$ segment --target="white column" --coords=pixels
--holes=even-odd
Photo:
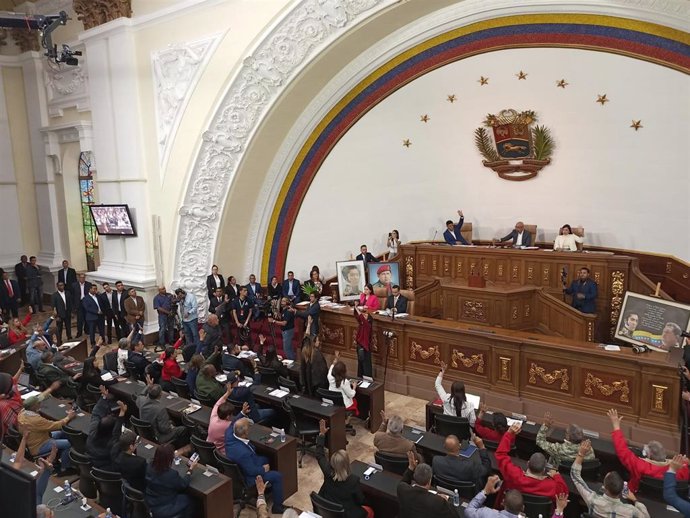
[[[6,102],[2,72],[0,70],[0,158],[0,205],[3,214],[2,247],[0,247],[0,266],[13,273],[12,266],[17,263],[24,247],[22,238],[17,186],[15,173],[13,152],[10,135],[9,119]]]
[[[145,331],[156,331],[157,319],[152,309],[152,300],[156,292],[156,271],[153,253],[153,231],[140,125],[139,72],[135,50],[135,42],[130,19],[118,19],[104,26],[95,28],[80,35],[89,58],[87,63],[93,130],[93,149],[97,166],[95,179],[99,202],[105,204],[128,203],[137,232],[136,237],[99,236],[100,267],[89,277],[96,281],[109,281],[122,280],[125,285],[136,287],[147,303]]]

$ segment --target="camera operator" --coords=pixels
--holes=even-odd
[[[275,324],[282,328],[282,336],[283,350],[286,358],[290,360],[295,360],[295,352],[292,344],[294,335],[294,321],[295,315],[292,309],[290,301],[287,297],[283,297],[281,300],[279,319],[277,314],[275,318],[269,318],[269,323]]]
[[[174,320],[177,307],[177,302],[173,300],[174,298],[171,293],[167,293],[165,285],[158,288],[158,293],[153,300],[153,308],[157,311],[159,328],[158,339],[158,344],[165,347],[174,343],[175,322]]]

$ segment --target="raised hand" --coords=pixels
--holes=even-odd
[[[514,435],[518,435],[520,432],[522,427],[522,423],[523,422],[519,421],[515,423],[514,423],[510,426],[508,431]]]
[[[259,340],[261,345],[265,344],[266,338],[263,334],[259,334]]]
[[[669,466],[669,472],[676,472],[682,468],[688,461],[687,457],[681,454],[677,454],[671,459]]]
[[[481,437],[480,437],[476,435],[472,439],[475,445],[478,449],[485,449],[485,446]]]
[[[587,440],[584,440],[580,443],[578,451],[578,455],[582,456],[584,458],[591,450],[591,442],[589,439],[585,439]]]
[[[479,414],[480,416],[484,414],[487,410],[488,409],[488,405],[483,401],[480,401],[479,410]]]
[[[119,416],[122,417],[126,414],[128,406],[122,401],[118,400],[117,403],[118,408],[119,406]]]
[[[612,426],[614,430],[619,430],[620,428],[620,424],[623,418],[623,416],[619,416],[617,410],[614,409],[610,409],[610,410],[606,412],[611,421]]]
[[[153,378],[148,373],[145,375],[146,383],[149,387],[150,386],[154,384]]]
[[[257,475],[256,478],[256,483],[257,495],[259,496],[263,496],[265,492],[265,483],[261,475]]]
[[[445,362],[441,361],[440,363],[441,369],[441,373],[444,374],[447,368],[447,364]]]
[[[385,411],[386,410],[381,410],[380,413],[382,420],[385,424],[387,421],[387,417]]]
[[[250,411],[250,407],[249,403],[245,401],[243,404],[242,409],[242,413],[245,415],[249,415]]]
[[[408,462],[408,468],[410,471],[414,471],[417,465],[417,459],[414,452],[411,450],[407,452]]]
[[[544,420],[543,424],[548,428],[551,428],[554,422],[554,421],[550,413],[551,412],[546,412],[544,416]]]
[[[58,390],[61,386],[62,385],[61,381],[58,381],[56,380],[49,386],[48,391],[52,392],[51,393]]]
[[[329,430],[329,429],[326,425],[326,421],[323,419],[322,418],[319,422],[319,434],[322,435],[326,435],[326,434]]]
[[[487,480],[486,485],[485,483],[484,494],[489,495],[497,492],[496,484],[499,482],[500,478],[498,475],[491,475]]]
[[[562,493],[557,495],[556,496],[556,507],[557,513],[562,515],[564,510],[566,507],[568,503],[568,493]]]

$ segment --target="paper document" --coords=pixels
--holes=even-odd
[[[270,396],[281,398],[286,396],[290,393],[279,389],[276,389],[269,393]]]

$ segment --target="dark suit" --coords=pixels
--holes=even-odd
[[[209,299],[210,299],[214,296],[214,292],[216,288],[225,289],[225,280],[222,275],[218,275],[219,284],[217,284],[212,274],[207,276],[206,283],[208,295]]]
[[[83,307],[86,323],[92,347],[96,345],[95,333],[97,328],[101,338],[105,335],[104,321],[105,316],[103,310],[100,306],[100,302],[98,302],[89,294],[82,299],[81,304]],[[95,299],[98,299],[97,294]]]
[[[407,311],[408,299],[402,295],[399,295],[397,301],[394,305],[394,296],[392,295],[387,296],[386,309],[391,309],[395,307],[397,313],[406,313]]]
[[[513,229],[509,234],[500,239],[501,242],[512,241],[513,246],[515,246],[518,238],[518,234],[517,230]],[[532,246],[531,237],[531,233],[525,229],[522,234],[522,242],[521,246],[525,246],[527,247]]]
[[[58,283],[62,282],[67,287],[71,286],[77,282],[77,278],[76,271],[71,267],[67,269],[67,273],[65,276],[65,272],[64,268],[58,271]]]
[[[300,286],[300,281],[296,279],[291,280],[285,279],[282,284],[282,295],[291,299],[289,300],[297,299],[299,300],[301,295]],[[292,285],[292,296],[289,295],[290,285]]]
[[[72,299],[73,307],[77,313],[77,331],[76,336],[78,337],[86,332],[86,325],[84,309],[81,303],[82,297],[81,293],[82,289],[78,281],[77,283],[72,284],[70,288],[72,292]],[[84,296],[88,296],[89,291],[92,284],[85,280],[83,288]]]
[[[435,518],[457,518],[458,514],[454,509],[451,502],[438,495],[433,494],[423,487],[411,485],[413,472],[407,469],[397,487],[397,492],[400,512],[398,518],[417,518],[421,516],[432,516]]]
[[[311,328],[305,331],[313,336],[317,336],[319,331],[319,327],[320,305],[317,301],[308,305],[307,309],[297,312],[295,315],[304,319],[306,323],[309,316],[313,317],[312,318]]]
[[[572,282],[569,288],[565,290],[566,293],[572,295],[572,307],[583,313],[596,313],[596,300],[598,293],[597,284],[592,279],[588,279],[582,282],[579,279]],[[583,299],[576,297],[580,292],[584,295]]]
[[[13,280],[9,280],[12,292],[12,296],[11,297],[5,281],[0,279],[0,308],[5,315],[6,316],[11,313],[14,318],[18,318],[18,307],[20,295],[20,288],[17,282]]]
[[[239,296],[240,285],[236,284],[234,286],[230,284],[228,284],[225,289],[225,292],[231,300],[233,300]]]
[[[469,458],[464,458],[460,456],[434,456],[432,464],[432,469],[433,473],[446,479],[475,483],[475,492],[478,492],[484,485],[491,470],[491,461],[487,451],[485,449],[481,449]]]
[[[17,279],[19,285],[20,293],[20,297],[22,304],[28,303],[27,277],[26,272],[26,268],[30,263],[24,263],[20,262],[15,265],[15,275]]]
[[[58,291],[53,293],[51,303],[53,308],[57,315],[57,320],[56,324],[58,339],[62,341],[62,331],[64,326],[68,340],[72,340],[71,321],[71,315],[73,308],[72,295],[68,290],[63,292],[65,298],[64,300]]]
[[[126,313],[124,305],[124,301],[128,298],[128,294],[124,290],[120,295],[120,299],[118,304],[118,292],[114,290],[113,294],[111,307],[113,311],[115,322],[116,333],[118,340],[129,335],[129,327],[125,318]]]
[[[136,404],[139,409],[140,418],[145,421],[151,424],[154,433],[159,443],[173,442],[176,447],[181,447],[189,442],[189,434],[184,426],[174,426],[169,416],[167,409],[161,404],[159,400],[154,400],[148,397],[148,386],[142,394],[137,397]]]
[[[39,267],[28,264],[25,269],[26,273],[27,288],[29,297],[29,302],[32,306],[35,313],[37,310],[43,312],[43,290],[42,292],[43,285],[43,281]]]
[[[109,295],[106,291],[98,294],[99,303],[104,314],[105,318],[105,328],[107,336],[107,343],[112,343],[112,335],[113,321],[117,325],[113,309],[113,298],[115,295],[115,291],[111,291]]]
[[[52,364],[40,363],[37,372],[46,379],[46,386],[50,386],[54,381],[60,381],[61,385],[59,389],[53,393],[55,396],[73,399],[76,399],[77,395],[76,389],[68,383],[72,378],[58,367]]]
[[[364,257],[360,252],[360,254],[356,256],[356,260],[360,260],[364,262],[366,268],[366,264],[370,263],[374,263],[378,262],[373,255],[369,252],[368,251]]]
[[[253,303],[255,303],[257,299],[261,297],[263,292],[262,291],[262,286],[257,281],[254,285],[254,290],[251,285],[252,284],[247,284],[246,287],[248,291],[247,295],[249,300]]]
[[[454,226],[454,230],[452,232],[447,229],[443,234],[445,241],[450,245],[454,245],[458,242],[464,245],[468,245],[469,244],[464,238],[461,234],[461,229],[464,221],[464,217],[460,217],[458,223]]]
[[[266,472],[263,465],[269,463],[268,458],[258,455],[251,444],[246,444],[234,435],[234,426],[227,427],[225,435],[225,451],[226,457],[237,464],[244,475],[247,486],[252,487],[256,485],[256,476],[260,474],[265,481],[270,481],[273,488],[273,507],[282,507],[283,501],[283,478],[281,473],[273,470]]]

